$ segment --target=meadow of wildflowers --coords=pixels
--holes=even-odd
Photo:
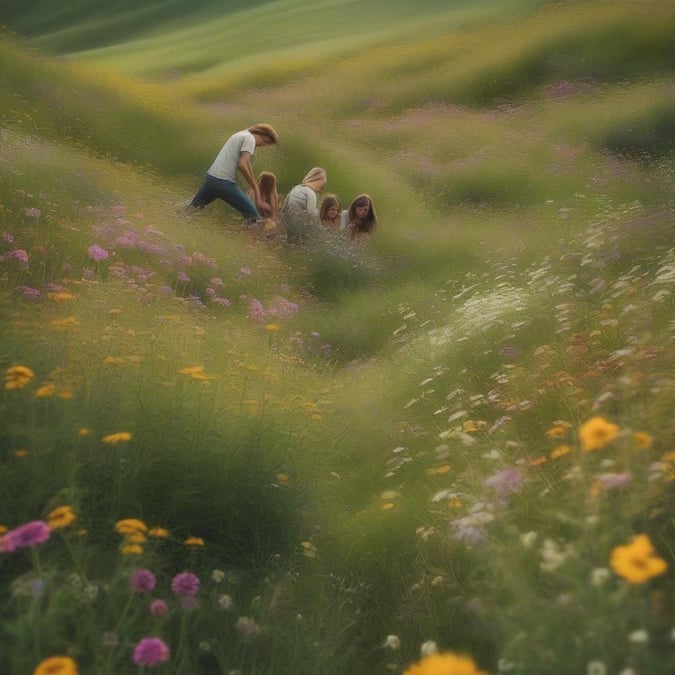
[[[185,92],[218,88],[215,78],[141,86],[35,56],[8,42],[0,57],[23,73],[0,96],[12,109],[0,118],[0,465],[0,673],[44,675],[219,674],[573,675],[667,675],[675,665],[673,490],[675,475],[675,269],[672,158],[658,142],[670,70],[644,81],[645,61],[638,59],[632,81],[624,61],[599,58],[604,39],[622,34],[633,54],[643,38],[602,3],[578,3],[577,12],[556,5],[530,17],[516,39],[498,35],[512,68],[500,81],[491,54],[475,54],[473,40],[495,29],[478,26],[454,36],[458,71],[451,74],[436,42],[368,47],[334,67],[334,83],[355,81],[346,99],[334,98],[333,134],[326,134],[324,87],[316,94],[314,73],[259,94],[233,76],[230,123],[244,122],[251,108],[283,129],[286,156],[269,155],[283,185],[292,185],[307,161],[307,138],[328,157],[331,189],[348,194],[366,180],[375,194],[382,225],[366,248],[341,246],[329,237],[300,252],[251,235],[223,208],[185,219],[172,208],[192,189],[162,137],[174,132],[191,168],[223,129],[213,110],[183,111],[181,132],[166,110],[171,86]],[[587,58],[567,62],[569,34],[590,20],[601,38],[573,43]],[[77,100],[47,116],[51,74]],[[96,101],[124,109],[118,126],[95,127]],[[624,3],[646,35],[669,39],[637,3]],[[526,91],[535,99],[514,100],[533,53],[545,55]],[[307,115],[303,138],[286,123],[300,108]],[[614,107],[638,129],[632,135],[607,113]],[[382,100],[365,96],[379,76]],[[457,125],[457,138],[442,135],[449,122]],[[432,65],[443,88],[429,87]],[[366,53],[373,72],[359,69]]]

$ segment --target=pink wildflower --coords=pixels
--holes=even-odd
[[[167,604],[164,600],[156,599],[151,602],[149,607],[151,615],[155,618],[159,618],[164,617],[168,613],[169,609]]]
[[[149,593],[156,587],[156,577],[149,569],[141,568],[133,571],[130,578],[130,583],[133,590],[139,593]]]
[[[37,289],[27,286],[24,285],[17,287],[17,289],[25,299],[35,299],[41,297],[41,292]]]
[[[24,264],[28,264],[28,254],[25,250],[21,249],[14,249],[7,254],[8,259],[15,259]]]
[[[248,315],[251,320],[258,322],[264,321],[266,314],[263,306],[261,302],[257,299],[253,299],[249,306],[249,313]]]
[[[513,493],[519,492],[522,488],[525,482],[525,477],[522,470],[518,468],[507,468],[491,476],[484,481],[484,486],[492,489],[495,493],[496,497],[503,498]]]
[[[109,255],[108,251],[97,245],[93,243],[88,249],[89,258],[97,262],[107,259]]]
[[[196,575],[190,572],[178,573],[172,580],[171,585],[172,590],[176,595],[187,596],[192,596],[196,595],[200,587],[200,580]]]
[[[48,540],[51,534],[51,529],[45,521],[32,521],[7,532],[0,540],[0,552],[11,552],[21,548],[32,548]]]
[[[134,649],[133,656],[133,660],[136,665],[153,667],[160,663],[168,660],[170,655],[170,651],[166,643],[159,638],[153,637],[147,637],[140,640]]]

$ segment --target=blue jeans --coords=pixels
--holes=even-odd
[[[230,181],[217,178],[207,173],[202,185],[191,201],[192,206],[200,209],[212,202],[216,199],[220,198],[238,211],[247,219],[257,219],[261,217],[259,212],[254,203],[235,182]]]

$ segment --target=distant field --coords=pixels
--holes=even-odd
[[[43,675],[137,675],[141,672],[188,675],[671,675],[675,617],[673,490],[675,475],[675,250],[675,5],[667,0],[484,1],[339,0],[70,2],[4,0],[0,21],[19,33],[0,35],[0,469],[0,673]],[[256,153],[254,169],[274,171],[282,196],[319,164],[345,207],[361,191],[372,195],[380,223],[364,246],[321,230],[307,247],[287,247],[283,229],[250,229],[222,202],[189,217],[182,208],[228,134],[262,120],[275,125],[281,142]]]
[[[347,3],[341,0],[266,2],[214,2],[159,1],[144,3],[142,7],[130,2],[116,3],[114,8],[104,8],[90,0],[57,11],[49,1],[28,11],[18,3],[9,3],[0,14],[0,19],[40,48],[62,54],[69,54],[83,61],[110,67],[130,75],[164,78],[197,74],[252,72],[262,64],[300,60],[296,70],[316,61],[339,56],[385,40],[397,39],[406,40],[411,36],[432,35],[464,23],[500,15],[522,7],[529,8],[542,3],[529,0],[484,0],[477,2],[462,0],[426,0],[420,3],[378,0],[353,0]]]

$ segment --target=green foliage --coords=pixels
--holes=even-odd
[[[664,101],[656,104],[641,115],[632,119],[625,119],[607,130],[601,140],[602,146],[612,151],[633,157],[646,159],[672,156],[675,146],[675,106],[672,102]]]
[[[358,32],[342,2],[239,4],[222,17],[209,2],[171,31],[187,4],[169,2],[99,8],[90,25],[72,23],[93,7],[85,1],[31,18],[34,35],[63,24],[49,39],[82,46],[105,28],[111,35],[155,11],[168,21],[149,38],[144,72],[166,73],[183,58],[172,82],[140,83],[30,53],[14,41],[2,40],[0,211],[0,440],[0,525],[12,530],[71,506],[74,522],[52,528],[48,541],[10,551],[11,532],[2,539],[0,672],[30,673],[49,655],[69,654],[83,673],[136,673],[132,650],[145,635],[162,636],[172,653],[156,673],[404,673],[428,640],[443,650],[470,653],[484,672],[553,673],[597,671],[669,673],[672,647],[673,307],[671,85],[669,3],[526,3],[530,11],[493,24],[497,3],[358,3]],[[189,218],[173,208],[190,194],[226,135],[255,121],[269,121],[280,131],[281,145],[261,151],[254,168],[274,170],[285,193],[314,165],[324,166],[344,205],[362,190],[374,196],[379,228],[363,247],[326,235],[296,249],[241,229],[230,208],[220,202]],[[225,62],[203,77],[222,53],[206,36],[240,33],[234,17],[263,26],[242,55],[261,52],[246,64]],[[188,570],[201,578],[194,608],[170,590],[173,576]],[[326,25],[310,58],[285,47],[318,20]],[[122,71],[143,60],[127,43],[101,56]],[[137,567],[152,570],[158,585],[148,594],[133,591],[129,579]],[[169,531],[120,533],[117,521],[130,517]],[[636,534],[649,537],[653,552],[625,552]],[[169,607],[164,619],[149,615],[149,601],[162,598]]]

